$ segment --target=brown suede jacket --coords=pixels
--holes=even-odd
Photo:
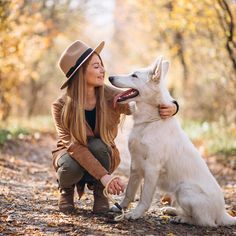
[[[62,123],[61,117],[62,109],[65,103],[65,94],[56,100],[52,105],[52,113],[58,136],[57,148],[52,151],[54,168],[57,170],[57,161],[63,154],[67,153],[74,159],[86,170],[94,177],[98,180],[103,176],[108,173],[107,171],[93,155],[89,150],[88,147],[83,145],[77,141],[72,141],[71,136],[69,130],[64,127]],[[108,110],[107,114],[109,115],[108,120],[108,128],[112,133],[114,140],[117,135],[118,131],[118,125],[120,122],[120,115],[123,114],[130,115],[131,113],[130,109],[128,104],[121,105],[117,104],[116,108],[113,107],[113,102],[114,96],[121,92],[120,90],[107,86],[105,86],[104,94],[108,105]],[[111,167],[109,173],[111,173],[116,169],[120,162],[120,157],[119,152],[113,141],[111,145],[112,156],[111,159],[112,160]],[[98,127],[96,126],[94,132],[86,121],[86,127],[87,137],[99,137]]]

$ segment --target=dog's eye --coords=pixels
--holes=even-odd
[[[132,74],[132,78],[133,77],[137,78],[138,76],[136,74]]]

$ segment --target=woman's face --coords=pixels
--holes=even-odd
[[[94,53],[89,61],[85,71],[84,78],[85,76],[85,81],[87,82],[87,86],[94,87],[98,87],[103,85],[104,83],[105,70],[99,57],[96,53]]]

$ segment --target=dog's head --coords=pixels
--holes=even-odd
[[[129,89],[117,95],[115,99],[115,103],[127,103],[133,101],[139,101],[157,103],[157,98],[161,96],[161,88],[165,80],[169,67],[169,62],[165,60],[161,57],[162,58],[158,58],[152,66],[142,69],[137,70],[132,73],[127,75],[112,76],[108,77],[111,84],[119,88],[129,88]]]

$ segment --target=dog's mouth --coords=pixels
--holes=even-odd
[[[114,107],[118,101],[119,104],[119,102],[123,102],[127,100],[135,97],[139,95],[139,91],[135,89],[131,88],[132,89],[129,89],[115,96],[114,101]]]

